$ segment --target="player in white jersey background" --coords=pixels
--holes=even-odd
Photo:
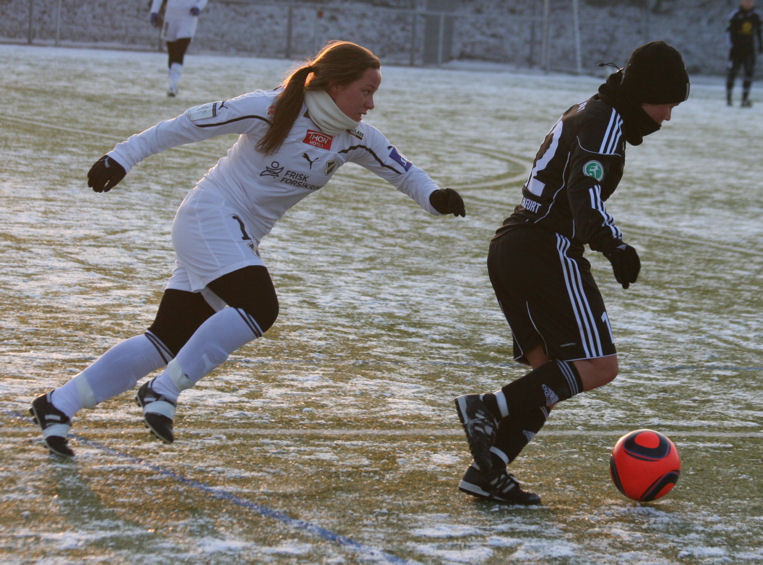
[[[637,251],[623,241],[623,236],[604,204],[618,186],[624,170],[626,142],[638,146],[645,136],[658,130],[671,116],[671,110],[689,96],[689,78],[680,53],[663,41],[652,41],[634,50],[625,68],[611,74],[595,96],[568,108],[547,134],[537,154],[519,204],[496,233],[489,247],[488,271],[498,302],[511,328],[515,359],[533,370],[494,393],[465,395],[456,399],[456,407],[474,458],[458,487],[470,495],[511,504],[540,504],[540,496],[523,490],[506,468],[541,428],[554,404],[611,382],[618,373],[617,355],[605,306],[587,260],[583,256],[585,244],[610,260],[616,280],[626,289],[636,281],[641,266]]]
[[[208,0],[152,0],[150,11],[150,21],[153,26],[161,28],[161,37],[165,40],[168,54],[168,86],[167,95],[173,97],[177,95],[179,82],[181,77],[185,54],[196,31],[199,15],[206,5]]]
[[[425,172],[406,159],[379,130],[361,121],[366,112],[374,108],[374,95],[381,82],[380,61],[370,50],[350,42],[333,42],[324,47],[314,58],[292,73],[277,90],[252,92],[233,99],[201,105],[128,138],[96,162],[88,173],[88,183],[97,193],[111,190],[140,160],[171,147],[230,133],[240,134],[236,142],[185,198],[173,222],[172,236],[177,262],[149,331],[119,343],[64,385],[33,400],[31,411],[52,454],[73,456],[66,437],[73,417],[82,407],[92,407],[135,386],[140,378],[166,366],[162,374],[143,384],[137,393],[146,424],[156,436],[166,442],[174,441],[173,422],[178,395],[220,364],[236,349],[260,336],[272,326],[278,314],[278,300],[268,271],[258,253],[258,244],[290,206],[324,186],[340,166],[349,161],[357,163],[385,179],[431,214],[465,215],[464,202],[455,190],[439,188]]]

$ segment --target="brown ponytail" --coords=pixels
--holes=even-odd
[[[298,116],[304,101],[304,93],[308,90],[328,90],[331,86],[349,84],[360,78],[368,68],[380,69],[381,64],[379,58],[369,50],[357,44],[345,41],[330,42],[309,62],[292,72],[282,83],[283,92],[277,97],[270,127],[258,144],[258,149],[264,153],[271,153],[277,150],[286,138]]]

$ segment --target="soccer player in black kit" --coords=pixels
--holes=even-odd
[[[626,143],[640,145],[643,137],[658,130],[662,122],[670,119],[672,109],[689,96],[689,78],[680,52],[664,42],[654,41],[634,49],[625,67],[610,75],[592,98],[569,107],[547,134],[537,154],[519,204],[496,232],[489,247],[488,270],[497,299],[512,330],[515,360],[531,366],[533,370],[494,393],[463,395],[454,400],[474,459],[458,487],[470,495],[507,504],[540,504],[540,496],[523,490],[506,468],[541,428],[554,404],[612,381],[618,373],[617,357],[606,309],[587,260],[583,256],[585,244],[610,260],[616,280],[626,289],[637,280],[641,264],[636,250],[624,242],[622,234],[603,204],[612,195],[623,174]]]
[[[763,39],[761,35],[761,20],[754,8],[754,0],[741,0],[739,7],[731,13],[727,29],[729,45],[728,67],[726,84],[727,100],[727,105],[732,106],[732,91],[739,69],[743,68],[742,96],[741,107],[748,107],[752,106],[749,96],[752,83],[756,59],[755,48],[755,36],[757,36],[759,52],[763,53]]]

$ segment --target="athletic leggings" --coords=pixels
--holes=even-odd
[[[174,63],[183,64],[184,56],[191,41],[191,38],[181,38],[174,41],[168,41],[166,44],[168,52],[168,66],[170,66]]]
[[[225,275],[210,283],[208,287],[229,306],[243,309],[255,319],[263,332],[270,328],[277,318],[279,308],[277,296],[267,269],[262,266],[250,266]],[[201,324],[215,312],[200,293],[189,292],[173,289],[167,289],[162,297],[156,317],[149,329],[175,356],[190,338]]]

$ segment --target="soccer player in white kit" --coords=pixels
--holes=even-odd
[[[168,443],[174,441],[173,422],[178,396],[219,365],[236,349],[260,336],[272,326],[278,314],[278,301],[268,271],[258,253],[258,244],[290,206],[324,186],[340,166],[349,161],[359,164],[390,182],[431,214],[465,215],[464,202],[455,189],[440,189],[426,173],[406,159],[378,129],[361,121],[364,114],[374,108],[374,95],[381,82],[380,61],[370,50],[350,42],[333,42],[325,46],[312,60],[292,73],[277,90],[249,92],[234,99],[200,105],[128,138],[96,162],[88,173],[88,184],[97,192],[109,191],[141,160],[171,147],[230,133],[240,134],[237,141],[186,197],[176,213],[171,233],[178,263],[161,300],[154,322],[146,332],[119,343],[66,384],[35,399],[30,410],[51,453],[62,456],[73,456],[66,437],[73,417],[82,407],[92,407],[129,389],[151,372],[166,366],[162,374],[140,386],[136,399],[143,408],[144,420],[155,436]]]
[[[207,0],[166,0],[163,17],[161,13],[163,0],[152,0],[150,11],[150,23],[156,27],[161,26],[161,37],[165,40],[168,53],[168,86],[167,95],[173,97],[177,95],[179,82],[182,72],[184,56],[197,28],[198,16],[207,4]]]

